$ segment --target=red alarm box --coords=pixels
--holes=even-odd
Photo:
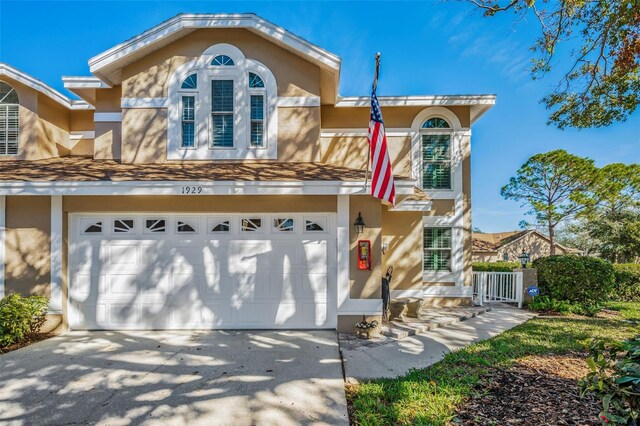
[[[371,242],[368,240],[358,240],[358,270],[371,270]]]

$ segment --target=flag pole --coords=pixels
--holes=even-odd
[[[372,93],[376,91],[379,73],[380,63],[380,55],[379,51],[375,55],[375,64],[374,77],[372,87]],[[365,180],[363,190],[365,193],[367,188],[370,163],[371,149],[371,145],[370,140],[368,140],[367,159],[366,163]]]

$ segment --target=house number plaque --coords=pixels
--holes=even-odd
[[[199,186],[182,186],[181,190],[181,194],[186,195],[195,195],[202,194],[203,192],[203,187]]]

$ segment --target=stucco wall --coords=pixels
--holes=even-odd
[[[325,163],[364,170],[366,166],[368,146],[368,142],[366,136],[358,137],[335,136],[322,138],[320,142],[320,160]],[[411,176],[412,171],[411,162],[411,140],[407,137],[387,137],[389,155],[393,166],[394,175]]]
[[[246,57],[259,61],[272,71],[277,81],[279,96],[307,96],[320,94],[320,71],[317,66],[245,29],[198,29],[192,33],[150,54],[122,69],[123,85],[123,97],[131,98],[142,97],[168,97],[168,80],[178,67],[197,58],[209,47],[218,43],[229,43],[240,49]]]
[[[366,226],[363,234],[357,234],[353,226],[350,227],[350,269],[349,273],[350,293],[351,298],[381,298],[381,272],[382,212],[383,208],[379,201],[370,196],[350,196],[349,224],[353,224],[361,211]],[[369,240],[371,243],[371,252],[372,266],[371,270],[359,270],[357,266],[357,242],[360,240]]]
[[[5,246],[6,254],[5,289],[6,293],[35,294],[50,296],[50,196],[6,196],[6,237]]]
[[[391,290],[420,289],[422,285],[423,239],[423,225],[421,212],[390,212],[386,207],[382,207],[382,240],[390,245],[388,251],[383,256],[382,272],[384,275],[389,266],[394,266],[394,274],[390,285]]]
[[[63,211],[69,213],[80,212],[239,212],[335,212],[337,207],[337,198],[333,196],[269,196],[265,195],[245,196],[239,195],[237,196],[187,196],[183,197],[175,196],[64,196],[63,201]]]

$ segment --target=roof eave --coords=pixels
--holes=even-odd
[[[23,84],[43,94],[68,109],[76,110],[81,109],[93,109],[93,107],[88,103],[82,100],[73,100],[64,95],[40,80],[5,63],[0,62],[0,76],[6,75],[6,76]]]

